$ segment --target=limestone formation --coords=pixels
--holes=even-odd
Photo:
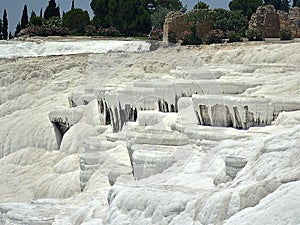
[[[225,159],[226,171],[226,175],[232,177],[230,178],[234,179],[237,173],[247,164],[247,160],[243,158],[239,157],[235,157],[227,156]]]
[[[285,111],[292,111],[297,110],[297,106],[289,103],[279,103],[275,100],[264,98],[247,98],[227,96],[208,95],[204,96],[198,95],[193,95],[193,103],[194,109],[200,125],[208,126],[225,127],[233,127],[239,129],[249,129],[250,127],[270,125],[274,121],[275,121],[280,112]]]

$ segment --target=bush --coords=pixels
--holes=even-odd
[[[112,27],[106,28],[101,28],[101,27],[97,30],[97,34],[103,36],[108,36],[113,37],[120,36],[121,34],[116,28]]]
[[[293,39],[291,31],[287,29],[281,29],[280,32],[280,40],[291,40]]]
[[[247,37],[249,41],[262,41],[264,40],[263,36],[261,32],[255,29],[249,29],[247,32]]]
[[[197,33],[195,28],[191,30],[193,31],[191,32],[186,32],[183,34],[184,38],[181,44],[182,45],[198,45],[202,44],[202,42],[201,38]]]
[[[235,42],[241,42],[242,41],[241,37],[239,33],[234,32],[230,31],[232,32],[229,32],[227,36],[228,36],[229,40],[228,42],[230,43]]]
[[[214,30],[211,30],[208,34],[206,38],[206,43],[209,44],[218,43],[222,43],[222,39],[224,38],[224,34],[222,30],[218,29]]]
[[[69,30],[65,28],[52,26],[53,27],[45,26],[47,25],[43,25],[41,26],[30,26],[22,30],[19,34],[19,36],[25,35],[32,36],[42,36],[46,37],[47,36],[64,36],[68,34],[69,34]]]
[[[84,31],[85,35],[90,36],[94,36],[96,33],[96,27],[92,25],[86,25],[88,26],[84,27]]]
[[[177,43],[177,35],[173,32],[169,32],[168,35],[168,42],[175,43]]]
[[[161,41],[163,40],[163,31],[160,29],[153,29],[150,33],[149,38],[150,40],[154,40]]]

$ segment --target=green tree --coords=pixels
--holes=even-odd
[[[8,39],[8,22],[6,9],[4,9],[3,18],[3,26],[2,31],[3,39],[6,40]]]
[[[71,10],[75,9],[75,5],[74,0],[72,0],[71,9]]]
[[[3,24],[1,18],[0,20],[0,40],[3,40],[3,33],[2,35],[3,29]]]
[[[42,18],[43,18],[43,9],[41,7],[40,12],[40,13],[39,17]]]
[[[294,0],[293,3],[293,7],[297,7],[295,6],[300,7],[300,0]]]
[[[139,3],[137,6],[135,22],[134,33],[138,35],[149,34],[149,33],[151,29],[151,18],[149,13],[147,10],[146,0],[141,0],[137,2]]]
[[[25,3],[22,14],[21,23],[20,25],[22,30],[23,29],[28,25],[28,13],[27,6]]]
[[[288,12],[290,8],[290,5],[289,0],[282,0],[281,3],[281,10]]]
[[[155,7],[157,8],[159,7],[166,8],[172,11],[186,11],[186,7],[183,7],[182,2],[179,0],[155,0],[154,3]]]
[[[214,26],[215,29],[219,29],[221,30],[226,34],[230,32],[231,31],[236,33],[242,36],[244,36],[247,28],[248,26],[248,21],[246,17],[242,12],[243,11],[230,11],[223,9],[216,9],[212,11],[203,10],[199,10],[195,13],[190,14],[188,18],[188,21],[194,24],[196,24],[200,21],[206,20],[211,22]]]
[[[60,11],[59,7],[56,6],[56,4],[55,0],[49,0],[48,6],[47,7],[44,13],[44,17],[47,21],[48,20],[52,17],[59,17],[60,19]]]
[[[13,37],[12,33],[10,31],[9,33],[9,39],[12,39]]]
[[[20,22],[19,22],[16,27],[16,28],[14,36],[17,37],[21,30],[22,30]]]
[[[108,11],[107,15],[105,19],[109,25],[110,26],[114,27],[118,29],[122,28],[121,27],[122,22],[120,18],[124,15],[121,14],[124,12],[123,10],[119,12],[120,4],[120,3],[122,4],[123,3],[119,1],[121,0],[110,0],[108,4]]]
[[[288,12],[290,7],[289,0],[265,0],[265,5],[272,5],[274,6],[276,10],[282,10]]]
[[[166,8],[164,8],[158,7],[158,8],[154,10],[154,11],[151,15],[151,19],[152,27],[157,29],[161,29],[163,28],[164,20],[165,22],[165,17],[170,10]]]
[[[263,4],[262,0],[250,0],[252,1],[246,0],[233,0],[229,3],[229,7],[231,11],[241,10],[245,16],[249,19],[250,19],[251,15],[256,12],[257,7],[263,5]]]
[[[94,25],[99,26],[107,27],[108,25],[108,23],[106,19],[108,14],[109,14],[109,10],[108,6],[109,0],[92,0],[90,4],[91,7],[94,13],[94,16],[93,21]]]
[[[89,24],[90,20],[88,12],[81,9],[73,9],[66,13],[64,17],[62,19],[62,25],[70,30],[72,34],[84,34],[84,27],[85,27]]]
[[[29,23],[31,26],[30,21],[31,21],[35,19],[37,17],[35,12],[33,11],[32,10],[31,15],[29,21]]]
[[[228,31],[233,31],[243,36],[244,36],[248,26],[248,21],[241,11],[230,11],[223,9],[217,9],[212,12],[214,13],[209,14],[210,18],[210,20],[214,22],[214,27],[221,30],[225,33],[230,32]]]
[[[150,14],[147,9],[147,5],[145,0],[109,0],[109,2],[106,0],[92,0],[91,5],[94,12],[93,24],[97,26],[108,27],[113,27],[120,31],[122,34],[130,36],[133,35],[139,35],[145,33],[149,33],[151,28],[151,19]]]
[[[204,2],[198,0],[198,3],[194,5],[193,9],[209,9],[209,5]]]
[[[41,17],[37,17],[35,12],[33,11],[32,11],[29,22],[29,25],[37,26],[41,26],[43,23],[42,19]]]
[[[120,26],[116,28],[118,28],[120,32],[128,36],[136,35],[140,35],[144,33],[149,33],[151,29],[151,18],[146,5],[145,0],[119,0],[119,22]]]
[[[137,4],[137,0],[119,0],[119,8],[118,13],[119,11],[119,17],[118,24],[111,24],[115,27],[122,33],[129,36],[133,35],[134,33],[133,28],[134,30],[135,24],[136,10]],[[115,0],[110,0],[113,1]]]

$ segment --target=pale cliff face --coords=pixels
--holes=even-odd
[[[62,49],[62,42],[43,42],[39,43],[15,43],[8,45],[1,43],[2,53],[0,63],[0,188],[0,224],[34,224],[38,223],[53,224],[247,224],[276,224],[298,224],[300,220],[298,213],[300,205],[299,161],[300,107],[299,43],[277,44],[244,43],[240,44],[203,46],[199,48],[187,49],[178,47],[147,52],[149,45],[143,42],[80,41],[67,43]],[[237,121],[234,117],[233,106],[242,108],[247,105],[255,118],[268,115],[270,126],[252,127],[248,130],[197,125],[203,117],[197,118],[195,111],[200,110],[199,105],[206,105],[211,122],[229,121],[228,117],[210,111],[216,104],[221,105],[218,110],[228,107],[232,122]],[[113,134],[112,121],[121,131]],[[275,107],[279,115],[268,114]],[[136,115],[131,113],[130,109],[137,109]],[[164,101],[157,105],[159,99]]]

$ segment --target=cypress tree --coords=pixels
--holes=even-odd
[[[94,13],[93,24],[99,26],[106,27],[110,26],[109,25],[107,21],[107,16],[109,12],[109,8],[108,5],[110,2],[111,1],[116,1],[114,0],[92,0],[90,4],[91,7]],[[115,16],[117,16],[116,14]]]
[[[42,24],[42,18],[36,16],[36,13],[33,11],[32,11],[29,23],[30,26],[41,26]]]
[[[263,1],[261,0],[253,0],[249,1],[241,0],[233,0],[229,2],[229,7],[231,11],[234,11],[241,10],[243,13],[248,19],[249,20],[254,12],[256,11],[257,7],[263,5]]]
[[[21,29],[23,29],[27,26],[28,22],[28,13],[27,6],[25,3],[24,8],[22,14],[21,22],[20,27],[21,25]]]
[[[11,32],[9,32],[9,39],[12,39],[13,37]]]
[[[75,9],[75,7],[74,0],[72,0],[71,10]]]
[[[56,6],[56,4],[55,0],[49,0],[48,6],[47,7],[44,13],[44,18],[47,20],[51,18],[52,17],[59,17],[60,19],[60,11],[59,7]]]
[[[3,21],[3,28],[2,32],[3,36],[3,39],[6,40],[8,39],[8,24],[7,13],[5,9],[4,8]]]
[[[43,9],[41,7],[40,12],[40,13],[39,17],[42,18],[43,18]]]
[[[282,0],[281,3],[281,10],[288,12],[290,7],[289,0]]]
[[[119,12],[119,0],[110,0],[108,4],[108,13],[105,19],[108,22],[109,26],[115,27],[116,29],[120,30],[120,29],[122,22],[119,18],[120,18],[120,13],[122,12]]]
[[[4,39],[3,38],[2,34],[3,30],[3,24],[1,18],[0,20],[0,40]]]
[[[293,7],[297,7],[295,6],[300,7],[300,0],[294,0],[293,3]]]
[[[21,30],[21,25],[19,22],[16,27],[15,33],[14,36],[17,37]]]
[[[30,20],[28,21],[31,21],[35,19],[37,17],[35,12],[33,10],[31,13]]]
[[[151,28],[151,18],[149,13],[147,10],[147,6],[145,0],[142,0],[138,1],[136,17],[134,31],[135,33],[140,35],[147,34],[150,32]]]
[[[274,6],[276,10],[280,10],[287,11],[287,13],[290,7],[289,0],[265,0],[264,3],[265,1],[265,5],[272,5]]]

